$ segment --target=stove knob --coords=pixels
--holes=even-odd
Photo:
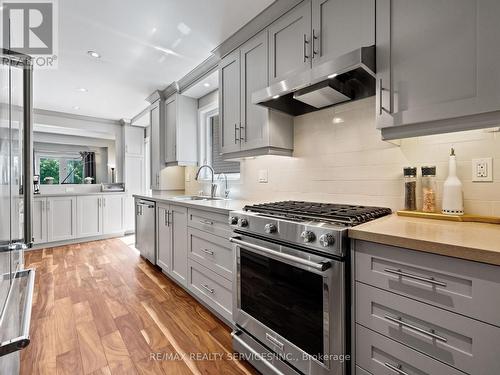
[[[303,231],[300,236],[303,240],[304,243],[309,243],[314,241],[316,237],[314,233],[311,231],[306,231],[308,230],[304,231]]]
[[[238,226],[241,227],[247,227],[248,225],[248,220],[243,218],[239,218],[241,219],[238,219]]]
[[[277,226],[275,224],[269,223],[265,225],[265,232],[269,234],[277,232]]]
[[[324,247],[328,247],[334,245],[335,241],[335,237],[331,234],[322,234],[319,239],[319,243]]]
[[[238,221],[238,218],[233,216],[232,215],[229,219],[229,225],[237,225]]]

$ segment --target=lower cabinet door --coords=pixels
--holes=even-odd
[[[156,222],[157,228],[157,255],[156,264],[161,267],[164,272],[170,274],[171,272],[172,243],[171,229],[170,222],[170,215],[169,206],[165,205],[157,204],[157,218]]]
[[[47,206],[46,198],[36,198],[33,200],[32,217],[32,227],[34,244],[41,244],[47,242],[47,223],[46,204]]]
[[[125,204],[124,206],[125,195],[121,194],[122,195],[103,195],[101,199],[102,199],[103,225],[103,233],[106,234],[116,233],[124,231],[124,212]]]
[[[187,287],[187,273],[188,269],[187,262],[188,254],[187,231],[187,208],[173,205],[170,205],[170,223],[172,240],[171,241],[172,246],[171,269],[170,275],[182,285]]]
[[[49,242],[69,240],[76,238],[76,231],[77,227],[76,222],[76,196],[61,196],[59,197],[53,197],[47,198],[47,213],[48,235],[47,237]]]
[[[102,234],[102,213],[101,208],[102,200],[100,196],[96,195],[89,196],[76,196],[77,228],[76,234],[78,238],[97,236]]]

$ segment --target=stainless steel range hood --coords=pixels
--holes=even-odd
[[[375,95],[375,46],[360,48],[332,60],[326,62],[302,73],[292,76],[282,81],[277,82],[266,88],[253,93],[252,102],[296,116],[315,111],[330,106],[352,100],[356,100]]]

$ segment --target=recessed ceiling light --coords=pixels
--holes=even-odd
[[[275,95],[271,98],[273,99],[277,99],[281,96],[279,95]]]
[[[75,110],[79,110],[81,108],[78,106],[73,106],[74,111]]]
[[[152,34],[156,33],[157,29],[156,27],[155,27],[151,29],[151,34]]]
[[[334,117],[332,122],[335,124],[339,124],[344,122],[344,119],[343,119],[339,117]]]
[[[96,59],[101,57],[101,55],[97,52],[92,50],[88,50],[90,51],[87,51],[87,54],[94,58],[96,58]]]
[[[210,88],[210,83],[206,82],[203,84],[203,86],[208,88],[209,86]]]
[[[77,88],[77,91],[82,92],[88,92],[88,89],[83,87],[79,87],[81,88]]]
[[[332,79],[330,78],[335,78],[338,74],[335,73],[335,74],[328,75],[327,78]]]

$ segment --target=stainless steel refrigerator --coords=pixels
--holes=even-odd
[[[35,272],[24,267],[24,251],[32,245],[31,222],[33,158],[32,143],[32,68],[30,58],[2,48],[0,66],[0,369],[2,374],[18,374],[20,364],[20,351],[30,343],[29,331]]]

